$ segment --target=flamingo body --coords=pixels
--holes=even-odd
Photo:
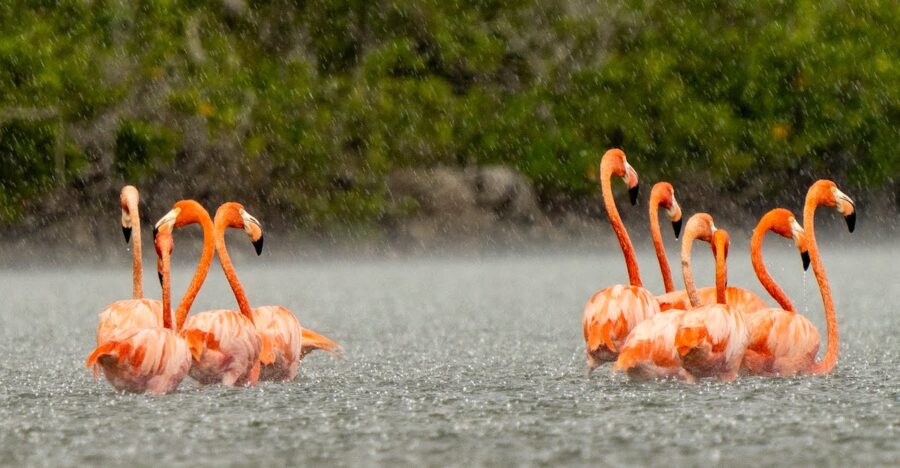
[[[586,346],[588,366],[592,369],[602,362],[615,361],[629,334],[636,325],[661,312],[659,306],[653,295],[644,288],[630,285],[615,285],[599,291],[591,297],[584,309],[583,330]]]
[[[675,346],[675,337],[686,313],[684,310],[672,310],[667,312],[658,314],[637,325],[628,337],[622,350],[619,354],[614,367],[613,371],[623,371],[633,380],[649,380],[667,378],[676,378],[688,381],[693,381],[693,377],[682,367],[681,357],[678,353]]]
[[[142,298],[116,301],[100,312],[97,330],[97,345],[102,344],[107,341],[119,331],[134,328],[155,328],[163,326],[163,314],[161,301]]]
[[[260,337],[260,378],[264,380],[293,380],[298,373],[301,356],[302,342],[302,330],[299,322],[292,312],[283,307],[277,306],[265,306],[253,308],[254,325]]]
[[[214,310],[198,313],[190,316],[185,323],[182,334],[187,342],[193,359],[190,369],[190,376],[202,384],[222,383],[229,386],[256,385],[260,368],[256,365],[259,357],[260,338],[252,322],[238,311],[228,310]]]
[[[140,328],[122,329],[111,333],[105,342],[97,346],[87,360],[87,367],[93,367],[96,375],[98,367],[102,369],[107,379],[113,387],[121,391],[136,393],[149,392],[155,394],[163,394],[175,391],[188,372],[191,366],[191,354],[186,342],[172,330],[158,327]]]
[[[737,377],[742,358],[749,342],[749,337],[743,314],[731,306],[720,304],[711,304],[686,311],[675,337],[675,347],[682,360],[682,364],[685,370],[695,377],[718,377],[722,380],[729,381]]]
[[[787,376],[807,373],[812,369],[819,349],[820,341],[819,333],[813,324],[804,316],[778,308],[767,308],[746,316],[746,322],[750,333],[748,346],[741,365],[742,372],[749,374],[772,377],[777,376]]]
[[[281,306],[262,306],[253,309],[254,324],[260,336],[260,379],[264,380],[287,381],[293,380],[298,373],[300,362],[307,354],[317,349],[321,349],[337,355],[340,348],[335,342],[311,330],[302,328],[296,316],[289,310]]]
[[[741,313],[748,314],[769,306],[757,295],[751,291],[743,288],[728,286],[725,291],[727,304],[738,309]],[[691,307],[688,295],[685,290],[679,290],[657,296],[656,297],[662,311],[667,311],[673,309],[685,310]],[[716,287],[705,287],[697,290],[701,305],[716,304]]]

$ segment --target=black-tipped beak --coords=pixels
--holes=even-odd
[[[680,219],[676,221],[672,221],[673,231],[674,229],[675,238],[678,239],[680,235],[682,227],[682,220],[684,219]]]
[[[161,272],[158,272],[158,277],[160,284],[161,287],[163,283],[163,276]]]
[[[809,254],[807,251],[803,251],[802,253],[801,251],[801,256],[803,264],[803,267],[804,271],[807,271],[811,262]]]
[[[847,224],[849,232],[853,233],[855,229],[856,219],[856,213],[854,210],[853,212],[846,216],[845,215],[845,220]]]
[[[155,226],[154,225],[153,232],[152,231],[153,235],[154,242],[155,242],[158,232],[158,228]]]
[[[128,227],[122,227],[122,229],[124,237],[126,243],[129,243],[131,238],[132,228]]]
[[[638,197],[639,189],[639,185],[635,185],[634,187],[629,188],[628,193],[629,191],[629,195],[630,201],[632,206],[636,205]]]
[[[252,242],[253,245],[258,256],[259,255],[260,255],[263,249],[264,241],[264,236],[259,236],[261,237],[257,240]]]

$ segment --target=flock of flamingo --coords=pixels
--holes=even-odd
[[[593,295],[584,309],[583,328],[589,372],[604,362],[614,362],[613,372],[623,372],[632,380],[671,378],[692,382],[700,378],[716,378],[722,381],[732,381],[742,374],[772,377],[831,373],[838,358],[838,331],[833,300],[814,234],[814,213],[818,206],[831,207],[844,216],[851,233],[855,226],[855,205],[831,180],[818,180],[809,188],[803,210],[803,226],[788,209],[774,208],[761,218],[751,237],[751,262],[757,278],[780,307],[768,307],[762,299],[747,289],[727,286],[728,232],[716,228],[709,213],[697,213],[686,222],[680,261],[686,290],[675,290],[659,227],[658,213],[661,206],[674,225],[676,239],[681,231],[682,214],[671,184],[661,181],[652,188],[650,199],[651,232],[665,287],[665,294],[655,295],[643,287],[633,247],[615,204],[610,183],[613,176],[622,177],[629,189],[632,205],[637,199],[638,175],[620,149],[609,149],[601,159],[600,180],[605,208],[624,255],[630,284],[609,286]],[[794,240],[806,270],[811,262],[824,304],[828,342],[823,359],[816,361],[820,343],[820,333],[807,318],[797,312],[790,300],[767,272],[761,256],[762,239],[770,231]],[[696,289],[691,268],[691,249],[695,239],[710,243],[715,259],[715,287]]]
[[[632,244],[615,205],[611,187],[612,176],[624,178],[633,205],[638,197],[638,175],[620,149],[610,149],[601,158],[600,181],[605,208],[625,258],[630,284],[610,286],[594,294],[584,309],[583,328],[589,372],[604,362],[614,362],[613,372],[621,371],[634,380],[673,378],[689,382],[708,377],[730,382],[740,375],[783,376],[830,373],[838,355],[838,332],[833,301],[814,235],[814,213],[818,206],[832,207],[844,216],[852,233],[855,223],[855,203],[830,180],[818,180],[809,189],[804,206],[802,227],[788,209],[775,208],[762,216],[751,237],[751,263],[761,283],[780,307],[772,308],[750,290],[727,285],[728,232],[716,228],[709,213],[696,213],[686,222],[680,257],[686,290],[675,290],[660,230],[658,208],[663,207],[678,237],[682,227],[682,213],[671,184],[661,181],[652,188],[649,207],[652,237],[666,292],[657,296],[643,287]],[[339,356],[340,348],[334,341],[301,326],[295,314],[283,306],[251,307],[225,246],[225,229],[243,229],[259,254],[263,246],[262,225],[237,202],[224,203],[216,210],[214,221],[197,201],[181,200],[154,225],[154,241],[163,300],[144,299],[142,287],[142,260],[138,190],[128,185],[121,192],[122,226],[126,241],[133,243],[133,299],[117,301],[98,314],[97,345],[86,361],[97,377],[100,369],[112,386],[120,391],[161,394],[175,391],[188,375],[202,385],[253,386],[260,380],[289,381],[296,379],[301,359],[312,350],[324,350]],[[794,240],[806,270],[811,262],[824,304],[828,339],[825,357],[816,362],[821,337],[812,322],[798,313],[787,296],[767,272],[761,257],[762,238],[770,231]],[[196,271],[173,315],[171,308],[170,258],[174,247],[173,230],[192,224],[201,225],[204,245]],[[216,254],[238,305],[238,310],[214,310],[188,315]],[[691,269],[691,248],[695,239],[710,243],[715,259],[715,287],[696,289]]]
[[[188,374],[202,385],[218,383],[229,386],[253,386],[260,380],[288,381],[296,379],[301,361],[308,352],[321,349],[339,355],[340,347],[330,339],[301,326],[295,314],[283,306],[265,306],[252,308],[234,269],[225,245],[225,229],[230,228],[242,229],[248,235],[258,254],[263,250],[263,235],[260,223],[238,203],[228,202],[217,208],[214,221],[197,201],[183,200],[175,203],[172,209],[154,225],[154,242],[158,258],[157,267],[162,289],[162,301],[144,298],[142,287],[142,257],[138,190],[132,186],[125,186],[121,193],[122,225],[126,242],[133,242],[133,299],[114,302],[99,314],[97,345],[87,360],[87,366],[93,368],[96,377],[100,368],[112,386],[120,391],[161,394],[174,392]],[[199,223],[203,234],[203,248],[195,273],[173,316],[171,302],[170,257],[174,247],[173,229]],[[216,253],[240,310],[213,310],[187,315],[205,279]]]

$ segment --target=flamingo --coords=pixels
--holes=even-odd
[[[192,354],[190,376],[203,385],[219,382],[227,386],[255,385],[259,372],[258,360],[260,345],[259,335],[254,326],[248,304],[239,304],[242,311],[226,310],[217,310],[201,312],[188,317],[189,309],[209,270],[214,252],[214,227],[207,211],[194,200],[182,200],[175,203],[172,209],[156,223],[155,238],[164,233],[162,241],[166,241],[166,233],[186,225],[199,223],[203,231],[203,248],[200,262],[188,290],[175,313],[175,327],[186,341]],[[167,274],[166,250],[156,247],[161,256],[162,278]]]
[[[638,174],[627,161],[624,152],[615,148],[607,151],[602,157],[600,165],[600,183],[606,211],[623,252],[630,281],[628,285],[617,284],[596,292],[585,306],[583,320],[583,334],[585,339],[588,370],[590,372],[602,362],[615,361],[619,352],[631,330],[639,323],[659,313],[660,307],[653,295],[643,287],[635,257],[634,249],[619,215],[612,193],[610,182],[612,176],[622,177],[628,187],[631,203],[636,204],[638,189]]]
[[[743,314],[738,308],[728,304],[726,291],[727,277],[726,260],[730,241],[727,231],[713,228],[712,239],[716,256],[716,280],[717,304],[700,305],[689,266],[683,264],[684,279],[693,308],[685,312],[675,337],[675,346],[681,358],[684,369],[696,378],[709,377],[716,377],[721,381],[733,381],[738,375],[742,358],[748,344],[749,338]],[[690,244],[683,244],[683,250],[688,249],[688,255],[682,255],[689,259]]]
[[[776,208],[765,214],[760,220],[751,237],[751,261],[758,278],[768,292],[779,304],[781,308],[764,308],[744,316],[750,331],[750,341],[742,362],[742,373],[765,376],[793,375],[807,363],[813,362],[818,349],[818,334],[811,322],[797,313],[791,301],[766,270],[761,253],[762,242],[766,233],[771,231],[788,238],[793,238],[801,253],[804,269],[808,268],[809,260],[806,234],[790,211],[782,208]],[[799,336],[807,336],[816,334],[816,340],[795,340]]]
[[[748,316],[748,324],[751,328],[751,344],[744,358],[743,369],[746,373],[768,376],[785,376],[809,374],[826,374],[832,371],[837,361],[839,342],[836,314],[828,280],[819,253],[814,231],[814,213],[818,206],[831,206],[844,216],[850,233],[855,229],[855,204],[847,195],[840,191],[834,182],[827,180],[819,180],[812,185],[807,194],[804,209],[804,236],[808,249],[808,255],[804,260],[804,267],[807,261],[811,262],[824,304],[828,338],[826,351],[821,361],[816,361],[820,343],[820,333],[809,320],[796,312],[790,302],[783,297],[782,309],[764,309]],[[758,269],[757,274],[767,287],[772,286],[780,291],[768,275],[760,275]],[[758,264],[764,270],[760,256],[754,264],[755,270]]]
[[[260,337],[260,379],[289,381],[295,379],[299,369],[300,362],[306,354],[318,348],[338,355],[339,346],[335,342],[315,332],[301,327],[300,322],[290,310],[280,306],[262,306],[251,309],[253,320]],[[222,205],[217,209],[214,222],[216,231],[215,244],[226,277],[242,310],[250,307],[245,291],[238,279],[225,244],[224,232],[227,227],[241,229],[246,232],[257,247],[257,254],[261,250],[263,239],[260,223],[238,203],[229,202]]]
[[[670,309],[663,313],[658,314],[636,326],[628,338],[614,366],[613,371],[624,371],[633,380],[643,380],[661,378],[675,378],[689,382],[694,382],[694,375],[683,367],[682,356],[676,344],[676,338],[688,314],[697,315],[694,311],[689,311],[682,309]],[[687,290],[696,294],[691,267],[691,253],[693,241],[697,239],[712,243],[716,230],[711,217],[707,213],[693,215],[688,221],[683,239],[681,252],[683,273]],[[725,263],[716,261],[716,285],[720,298],[725,299]],[[725,241],[713,245],[717,258],[727,255],[727,237]],[[696,318],[691,317],[692,322],[696,322]]]
[[[139,209],[139,192],[134,186],[128,185],[121,189],[120,201],[122,213],[121,221],[126,243],[132,240],[132,259],[133,267],[132,276],[133,284],[132,299],[116,301],[105,308],[99,315],[97,331],[97,345],[105,342],[117,331],[122,329],[159,327],[163,325],[162,306],[161,301],[143,298],[142,257],[142,248]]]
[[[668,259],[660,230],[658,211],[660,206],[664,208],[667,216],[672,223],[676,239],[680,236],[682,224],[682,214],[681,209],[674,196],[674,189],[669,182],[658,182],[652,187],[650,196],[649,209],[650,228],[652,240],[660,268],[666,293],[675,291]]]
[[[157,326],[121,328],[110,331],[104,342],[96,347],[87,359],[86,366],[93,369],[96,377],[98,367],[102,369],[107,379],[113,387],[121,391],[136,393],[148,392],[155,394],[163,394],[175,391],[190,370],[192,359],[191,351],[186,341],[174,331],[172,324],[170,306],[170,294],[168,268],[167,273],[163,280],[162,327]],[[158,236],[156,244],[158,250],[172,250],[171,231],[167,236]]]

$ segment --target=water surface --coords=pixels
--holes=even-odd
[[[128,256],[121,267],[62,266],[0,269],[0,465],[172,465],[323,464],[485,465],[489,464],[738,465],[895,465],[900,461],[900,360],[897,268],[898,247],[835,247],[825,244],[823,250],[837,305],[841,334],[841,356],[835,372],[828,377],[778,379],[744,378],[733,384],[631,383],[602,369],[585,378],[581,330],[582,306],[595,289],[627,278],[618,252],[538,253],[394,259],[291,261],[271,255],[240,261],[238,267],[254,305],[282,304],[297,312],[303,324],[343,343],[347,357],[340,362],[321,352],[306,359],[296,383],[265,383],[254,389],[200,388],[188,379],[177,394],[161,397],[116,394],[105,381],[95,381],[82,364],[92,347],[97,311],[130,292]],[[773,273],[801,309],[824,331],[821,303],[812,273],[804,281],[796,251],[775,246],[766,257]],[[216,264],[194,310],[235,306]],[[733,250],[729,282],[733,285],[753,285],[746,252]],[[645,283],[659,291],[659,275],[649,257],[641,257]],[[698,257],[698,279],[711,278],[711,260]],[[178,286],[185,285],[191,270],[184,265],[175,271]],[[146,280],[147,295],[159,295],[152,270]]]

